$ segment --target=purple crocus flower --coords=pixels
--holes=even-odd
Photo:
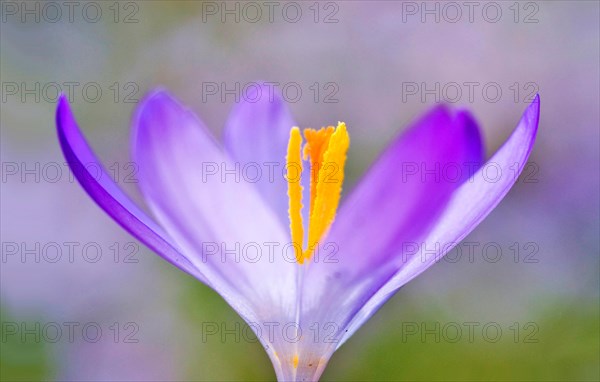
[[[477,124],[467,111],[454,111],[439,105],[394,140],[345,200],[337,214],[349,135],[345,125],[304,131],[306,142],[302,156],[302,137],[282,99],[265,97],[267,89],[256,88],[263,96],[255,102],[242,102],[235,107],[225,127],[223,147],[218,144],[199,119],[164,90],[153,91],[140,103],[133,121],[132,157],[139,167],[139,185],[154,219],[134,204],[106,173],[101,177],[86,171],[86,163],[99,163],[81,133],[65,97],[60,98],[57,111],[58,134],[64,154],[85,191],[119,224],[166,260],[214,289],[248,322],[267,351],[280,381],[318,380],[332,354],[401,287],[433,264],[478,225],[508,192],[523,168],[534,144],[539,117],[539,96],[529,105],[513,133],[488,162],[483,163],[484,148]]]

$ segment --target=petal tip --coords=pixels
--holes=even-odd
[[[70,124],[74,119],[70,106],[67,95],[65,93],[61,93],[58,98],[57,103],[55,118],[56,127],[59,134],[59,138],[61,137],[61,133],[68,129]]]
[[[540,96],[538,92],[532,101],[530,105],[530,107],[535,106],[536,110],[537,108],[537,112],[539,115],[540,103]]]
[[[526,125],[535,131],[538,129],[540,113],[540,97],[538,92],[530,104],[527,108],[522,118],[527,121]]]
[[[178,104],[178,101],[176,99],[165,87],[160,86],[153,89],[147,93],[140,103],[142,106],[156,102],[173,102]]]
[[[63,92],[62,91],[59,95],[57,102],[58,107],[60,107],[64,105],[64,104],[68,104],[68,99],[67,95]]]
[[[175,96],[170,93],[165,87],[157,87],[146,94],[138,104],[132,118],[132,127],[133,135],[135,138],[137,128],[143,119],[147,118],[149,119],[160,118],[171,113],[178,113],[186,111],[188,110],[180,103]]]
[[[67,95],[65,93],[61,92],[56,103],[57,107],[56,112],[57,120],[57,124],[58,122],[58,117],[64,113],[69,110],[69,103]]]

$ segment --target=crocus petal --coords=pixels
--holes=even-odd
[[[461,168],[459,181],[461,183],[468,180],[471,174],[473,174],[483,163],[485,159],[485,149],[480,129],[472,115],[467,110],[460,110],[457,115],[456,120],[456,125],[461,126],[464,132],[463,136],[465,140],[463,145],[464,153],[464,158],[462,159],[462,163],[458,163],[459,167],[462,164],[470,167],[467,169],[465,168]],[[451,173],[445,175],[452,177]]]
[[[277,214],[281,222],[287,227],[288,221],[287,210],[288,206],[287,191],[287,183],[284,177],[286,151],[290,130],[295,124],[286,104],[272,86],[262,83],[257,83],[249,87],[242,101],[234,107],[226,124],[223,134],[225,148],[232,159],[238,163],[244,171],[246,178],[256,184],[258,189],[265,201]]]
[[[525,111],[519,123],[509,138],[487,163],[456,191],[444,212],[434,227],[422,243],[427,248],[440,248],[437,253],[424,251],[413,257],[378,291],[370,299],[352,321],[338,347],[354,333],[370,317],[401,287],[424,271],[440,259],[469,234],[495,207],[508,192],[515,182],[526,164],[534,144],[539,120],[540,105],[539,94]],[[491,168],[490,173],[499,169],[500,176],[491,183],[490,177],[483,174]],[[515,174],[515,163],[518,169]]]
[[[196,267],[202,270],[214,289],[218,292],[247,320],[280,320],[295,313],[295,264],[280,255],[282,247],[289,242],[288,234],[271,210],[266,205],[254,186],[232,171],[235,167],[195,114],[185,108],[165,91],[159,90],[149,95],[139,106],[134,119],[133,143],[133,155],[139,167],[140,187],[151,209],[163,227],[189,257]],[[269,256],[267,243],[272,243],[278,252],[273,256]]]
[[[85,140],[78,126],[65,95],[61,95],[57,105],[56,121],[58,134],[62,150],[67,161],[75,176],[90,196],[101,208],[127,231],[166,260],[180,269],[205,282],[205,278],[191,262],[177,248],[170,237],[146,214],[132,202],[128,196],[120,189],[98,160]]]
[[[433,110],[396,139],[371,168],[343,204],[326,240],[339,246],[339,255],[336,263],[325,263],[312,268],[317,274],[321,270],[340,272],[342,267],[355,272],[363,268],[369,271],[379,263],[398,254],[391,247],[396,247],[412,237],[418,237],[432,225],[445,206],[452,193],[464,179],[446,176],[444,170],[452,167],[479,166],[481,159],[481,137],[477,125],[464,112],[453,115],[442,105]]]

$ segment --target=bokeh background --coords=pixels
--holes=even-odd
[[[1,321],[0,379],[5,380],[141,381],[160,380],[273,380],[274,372],[260,344],[241,338],[203,335],[202,322],[216,322],[232,329],[243,323],[215,292],[167,264],[126,234],[99,209],[69,175],[56,138],[54,117],[57,89],[72,90],[72,107],[92,146],[123,187],[138,199],[137,185],[129,180],[129,122],[137,101],[151,88],[164,85],[198,113],[218,136],[235,99],[221,91],[262,79],[302,89],[300,98],[289,92],[291,110],[301,126],[319,126],[345,120],[353,134],[348,166],[349,189],[385,145],[414,118],[440,100],[472,110],[484,133],[488,157],[512,131],[532,95],[539,90],[542,108],[540,128],[526,181],[522,178],[492,214],[464,241],[477,244],[469,257],[466,244],[405,287],[333,356],[322,380],[599,380],[599,165],[600,9],[598,1],[473,2],[472,14],[464,3],[369,1],[275,3],[271,17],[266,2],[138,1],[77,3],[71,14],[67,2],[2,2],[0,56],[2,89],[1,116]],[[221,87],[216,95],[206,91],[211,82]],[[483,247],[490,243],[501,251],[499,256]],[[476,83],[471,97],[465,83]]]

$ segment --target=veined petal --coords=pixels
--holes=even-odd
[[[98,160],[85,140],[78,126],[65,95],[61,95],[58,103],[56,117],[57,130],[62,150],[67,161],[76,178],[89,195],[101,208],[127,231],[166,260],[180,269],[207,283],[201,272],[182,254],[169,236],[120,189]],[[94,169],[94,174],[89,170]]]
[[[441,106],[431,111],[404,134],[395,140],[369,171],[344,203],[321,248],[335,248],[335,257],[327,256],[328,250],[322,251],[319,263],[310,264],[307,272],[303,292],[303,317],[320,322],[334,322],[338,331],[336,339],[341,338],[342,332],[370,297],[390,278],[406,259],[401,258],[404,243],[422,240],[443,211],[452,194],[465,179],[458,175],[450,176],[445,169],[467,166],[475,167],[480,164],[481,142],[479,132],[475,123],[463,113],[451,114],[445,107]],[[324,306],[336,306],[330,309],[323,309]]]
[[[509,138],[487,163],[456,191],[444,212],[422,243],[429,249],[434,248],[439,248],[438,253],[421,252],[414,256],[399,269],[382,288],[373,295],[352,321],[338,347],[344,342],[394,294],[398,289],[428,268],[440,259],[469,234],[498,204],[508,192],[515,182],[526,164],[534,144],[539,122],[540,102],[538,94],[534,100],[525,111],[519,123]],[[483,173],[489,166],[493,166],[495,170],[499,170],[500,177],[494,182],[490,182]],[[515,164],[518,168],[515,174]]]
[[[240,164],[247,172],[247,177],[255,183],[266,204],[273,209],[284,226],[288,225],[287,204],[287,182],[284,177],[285,171],[285,161],[287,144],[290,129],[295,125],[287,105],[273,86],[268,86],[264,83],[257,83],[249,88],[242,101],[234,107],[230,114],[223,133],[224,145],[226,150],[232,159]]]
[[[195,265],[202,270],[213,287],[247,320],[277,320],[295,314],[295,258],[291,247],[289,253],[289,259],[283,256],[283,249],[290,240],[288,234],[252,184],[247,183],[195,114],[184,107],[165,91],[159,90],[147,96],[139,106],[134,120],[133,155],[139,167],[140,187],[151,209],[161,224]]]

